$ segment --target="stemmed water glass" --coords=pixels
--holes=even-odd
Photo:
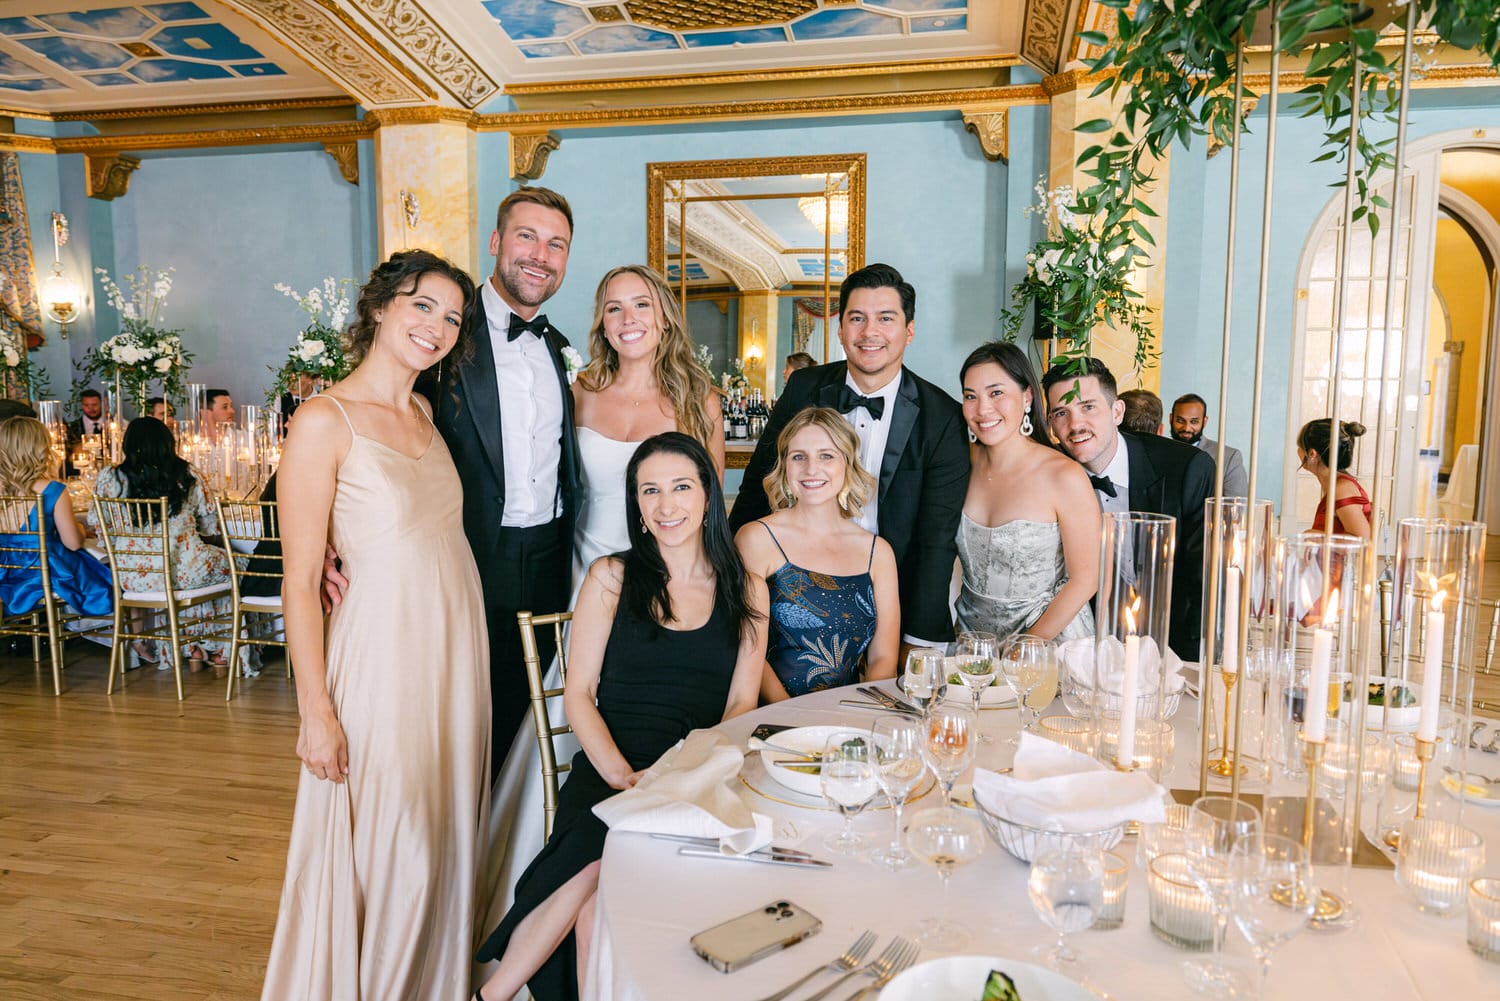
[[[999,667],[1002,677],[1018,696],[1017,708],[1022,732],[1027,731],[1056,692],[1058,668],[1056,651],[1053,644],[1041,638],[1027,634],[1018,634],[1007,639],[1001,647],[999,655]],[[1051,689],[1046,701],[1040,706],[1031,706],[1032,695],[1044,685]]]
[[[1068,841],[1039,850],[1032,863],[1028,880],[1028,894],[1035,911],[1057,934],[1057,941],[1052,947],[1040,946],[1033,952],[1046,966],[1077,979],[1081,977],[1083,966],[1078,954],[1067,945],[1066,934],[1091,927],[1097,910],[1102,906],[1104,863],[1101,850],[1090,839]]]
[[[993,684],[996,677],[997,638],[993,634],[976,631],[967,631],[959,634],[955,647],[957,669],[960,680],[970,692],[975,713],[979,713],[982,691]],[[981,733],[978,740],[982,743],[992,743],[992,738]]]
[[[1200,993],[1218,997],[1242,994],[1246,986],[1221,956],[1229,918],[1229,896],[1228,873],[1232,853],[1240,842],[1254,838],[1263,830],[1259,810],[1242,800],[1222,795],[1209,795],[1195,800],[1188,814],[1183,840],[1186,869],[1194,882],[1210,900],[1214,909],[1215,929],[1212,957],[1184,962],[1183,971],[1190,986]]]
[[[871,741],[874,750],[877,782],[890,801],[894,818],[894,836],[888,847],[877,849],[872,855],[873,860],[893,870],[905,868],[913,863],[914,857],[902,844],[902,814],[905,800],[924,773],[923,747],[925,739],[922,721],[904,718],[888,717],[875,720],[872,728]]]
[[[907,843],[914,855],[937,868],[942,885],[943,902],[940,916],[924,919],[918,923],[917,940],[928,950],[956,950],[964,947],[970,942],[970,934],[961,926],[949,920],[949,886],[951,870],[972,860],[983,850],[984,831],[977,819],[948,807],[924,809],[915,815],[907,831]]]
[[[942,699],[946,695],[947,683],[945,660],[942,649],[930,647],[913,647],[907,656],[903,685],[904,693],[925,713],[931,704]]]
[[[1227,880],[1230,909],[1236,924],[1248,942],[1260,966],[1258,997],[1264,1001],[1273,950],[1297,934],[1312,916],[1318,895],[1308,855],[1301,843],[1280,835],[1261,834],[1239,840],[1230,854]]]
[[[864,735],[844,733],[830,737],[826,743],[820,777],[823,794],[843,816],[843,830],[827,836],[824,843],[829,850],[842,855],[857,855],[867,846],[867,839],[852,830],[852,820],[876,794],[879,788],[876,776],[875,757],[869,740]]]
[[[953,786],[959,776],[974,763],[976,752],[977,713],[967,707],[946,702],[932,704],[928,711],[926,740],[923,745],[923,755],[942,788],[945,807],[951,807]]]

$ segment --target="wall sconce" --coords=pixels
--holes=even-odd
[[[60,260],[60,248],[67,243],[69,233],[67,219],[61,212],[53,212],[52,217],[52,231],[54,243],[54,261],[51,275],[42,284],[40,295],[43,307],[48,316],[60,325],[62,339],[67,339],[69,325],[75,322],[82,309],[83,292],[77,283],[65,275]]]
[[[742,367],[747,370],[759,368],[763,363],[764,359],[762,350],[759,345],[753,344],[746,347],[742,360]]]

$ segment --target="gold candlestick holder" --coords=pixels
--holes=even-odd
[[[1317,792],[1318,772],[1326,753],[1326,741],[1309,739],[1304,734],[1301,738],[1302,744],[1302,757],[1307,773],[1307,793],[1304,807],[1302,840],[1310,862],[1314,861],[1313,844],[1317,811]],[[1335,923],[1344,917],[1347,907],[1343,898],[1325,889],[1318,889],[1314,910],[1310,923],[1313,927],[1325,926]]]
[[[1425,799],[1426,777],[1429,762],[1434,758],[1436,748],[1441,739],[1427,740],[1417,736],[1413,741],[1414,751],[1418,764],[1418,769],[1415,792],[1416,796],[1413,819],[1423,819],[1425,812]],[[1386,845],[1393,850],[1399,850],[1401,841],[1400,828],[1393,828],[1384,835],[1383,840]]]
[[[1237,772],[1244,772],[1243,766],[1230,759],[1230,731],[1231,697],[1234,686],[1238,679],[1238,671],[1224,671],[1221,666],[1220,674],[1223,681],[1224,690],[1223,729],[1221,733],[1221,757],[1208,765],[1208,770],[1219,777],[1232,777]]]

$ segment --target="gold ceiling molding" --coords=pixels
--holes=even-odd
[[[1425,71],[1419,76],[1414,77],[1411,84],[1414,89],[1440,88],[1454,84],[1466,84],[1479,86],[1500,84],[1500,74],[1488,63],[1437,66]],[[1305,86],[1309,80],[1301,70],[1289,71],[1279,73],[1280,89],[1285,93],[1290,93]],[[1245,88],[1258,93],[1264,92],[1270,85],[1270,74],[1266,72],[1252,72],[1245,75]]]
[[[748,70],[673,76],[668,75],[506,84],[504,90],[509,97],[543,96],[574,92],[592,92],[670,87],[708,87],[736,84],[853,77],[892,74],[922,74],[968,70],[1003,69],[1022,64],[1021,58],[1015,54],[947,59],[896,61],[850,65],[844,64],[774,69]]]
[[[140,158],[116,153],[108,153],[100,155],[85,155],[87,197],[108,201],[124,195],[128,189],[130,176],[141,164]]]
[[[1049,98],[1080,89],[1086,86],[1092,89],[1094,85],[1109,77],[1110,73],[1092,73],[1083,69],[1075,69],[1045,77],[1040,85]]]
[[[347,96],[325,97],[155,106],[44,113],[36,113],[33,117],[54,121],[97,121],[186,116],[296,111],[330,108],[353,108],[357,106]]]
[[[406,67],[403,61],[382,46],[331,0],[222,0],[249,18],[269,33],[299,50],[312,64],[368,108],[436,99],[437,94]]]
[[[96,156],[109,156],[123,151],[147,151],[171,149],[189,149],[299,143],[316,143],[350,141],[369,138],[374,129],[363,120],[313,125],[288,125],[269,128],[226,129],[120,135],[65,137],[48,140],[54,153],[61,155],[79,153]]]
[[[1044,74],[1056,73],[1061,67],[1072,24],[1070,12],[1074,3],[1081,0],[1029,0],[1026,4],[1022,33],[1021,56]],[[1087,0],[1080,1],[1086,5]]]
[[[986,159],[995,162],[1008,162],[1008,109],[965,112],[961,115],[966,129],[978,139],[982,152]]]
[[[55,152],[53,146],[54,140],[48,137],[37,136],[14,133],[0,134],[0,152],[33,153],[49,154]]]
[[[511,178],[532,181],[540,179],[544,173],[547,160],[551,152],[559,148],[561,140],[552,132],[543,133],[517,134],[511,135],[511,161],[510,174]]]
[[[476,114],[467,110],[428,105],[420,106],[376,109],[367,113],[362,120],[374,128],[390,125],[404,125],[450,123],[458,123],[471,126],[475,123]]]
[[[624,5],[635,22],[674,31],[715,28],[724,29],[770,25],[794,19],[817,9],[817,0],[625,0]]]
[[[358,187],[359,181],[358,147],[357,143],[352,141],[326,142],[322,144],[324,151],[330,155],[335,162],[343,180]]]
[[[414,0],[354,0],[356,4],[400,46],[403,52],[418,62],[456,98],[468,108],[476,107],[499,92],[500,87],[462,47]]]

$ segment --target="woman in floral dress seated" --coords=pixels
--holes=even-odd
[[[771,702],[857,681],[863,661],[866,681],[895,677],[900,640],[898,579],[894,556],[888,544],[853,521],[875,492],[874,478],[859,464],[859,442],[853,430],[836,410],[812,407],[795,415],[779,436],[777,463],[763,482],[773,513],[740,529],[735,541],[749,572],[764,579],[769,590],[770,616],[766,666],[761,683],[762,702]]]
[[[176,453],[172,433],[163,422],[150,417],[139,417],[128,424],[123,441],[124,458],[121,465],[103,470],[96,480],[95,495],[104,498],[167,498],[173,586],[180,591],[228,582],[230,570],[226,554],[216,539],[217,525],[213,507],[200,479],[190,465]],[[189,608],[181,615],[182,633],[189,643],[188,654],[196,669],[199,662],[210,661],[215,667],[224,666],[224,643],[204,637],[206,629],[201,620],[227,615],[231,606],[228,595]],[[125,591],[162,591],[166,587],[160,570],[153,569],[153,558],[146,554],[149,540],[126,537],[114,551],[115,570]],[[156,658],[151,646],[136,646],[136,652],[149,661]]]

